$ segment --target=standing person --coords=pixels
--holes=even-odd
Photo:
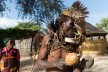
[[[51,23],[48,27],[49,30],[48,31],[44,37],[42,41],[42,42],[39,53],[37,60],[35,64],[33,72],[45,72],[43,71],[48,72],[82,72],[83,68],[81,68],[80,62],[78,58],[78,63],[76,64],[70,65],[69,66],[65,60],[67,54],[71,52],[71,53],[73,52],[77,54],[78,54],[77,56],[79,56],[79,53],[78,50],[80,45],[84,42],[85,38],[85,18],[88,13],[88,11],[86,11],[86,7],[82,6],[84,5],[79,2],[81,1],[75,1],[72,6],[72,7],[69,8],[63,11],[59,16],[56,21],[57,22],[51,22]]]
[[[15,44],[15,40],[12,38],[6,38],[4,41],[5,47],[1,49],[0,50],[0,61],[1,67],[0,68],[0,72],[19,72],[20,61],[20,57],[19,50],[15,48],[13,48]]]

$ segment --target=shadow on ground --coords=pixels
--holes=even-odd
[[[33,60],[29,57],[26,58],[22,60],[21,59],[20,66],[20,72],[31,72],[33,63]]]

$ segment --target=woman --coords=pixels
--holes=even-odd
[[[15,48],[13,48],[15,44],[15,40],[12,38],[6,38],[4,41],[5,47],[1,49],[0,50],[0,62],[1,66],[0,64],[1,68],[0,66],[0,72],[19,72],[20,58],[19,50]]]

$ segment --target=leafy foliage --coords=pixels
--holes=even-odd
[[[6,1],[11,1],[9,2],[14,1],[15,1],[16,5],[16,9],[17,9],[19,13],[18,17],[19,16],[23,18],[28,18],[29,17],[31,19],[35,20],[37,22],[46,22],[46,23],[54,18],[55,15],[59,14],[62,10],[64,7],[65,9],[65,7],[62,0],[0,0],[0,12],[2,12],[6,11],[8,7],[6,7],[7,5],[6,6]]]
[[[2,13],[6,10],[9,10],[5,2],[8,0],[0,0],[0,14],[2,17],[4,13]]]
[[[22,12],[22,15],[27,15],[25,16],[29,15],[35,19],[37,21],[41,21],[45,22],[54,18],[54,15],[61,12],[62,8],[64,8],[64,6],[61,0],[17,0],[17,8],[19,12],[19,14],[20,16]]]
[[[19,22],[17,26],[13,27],[15,28],[18,29],[16,28],[23,30],[25,29],[34,31],[35,30],[40,30],[41,28],[39,24],[31,22]]]
[[[108,18],[104,18],[100,20],[102,21],[100,23],[96,23],[96,27],[97,27],[104,30],[104,31],[108,32]]]

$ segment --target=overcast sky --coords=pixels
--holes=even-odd
[[[99,23],[102,18],[107,18],[108,16],[108,0],[79,0],[89,9],[87,10],[91,13],[87,16],[90,16],[86,19],[87,21],[88,22],[95,26],[96,23]],[[10,6],[11,12],[6,12],[6,15],[4,17],[0,17],[0,27],[5,28],[10,27],[12,27],[18,24],[16,23],[22,21],[19,17],[18,19],[18,14],[16,10],[15,9],[15,5],[13,1],[13,4],[11,4],[8,2],[7,1],[9,8]],[[75,0],[63,0],[65,5],[68,7],[70,7]]]

